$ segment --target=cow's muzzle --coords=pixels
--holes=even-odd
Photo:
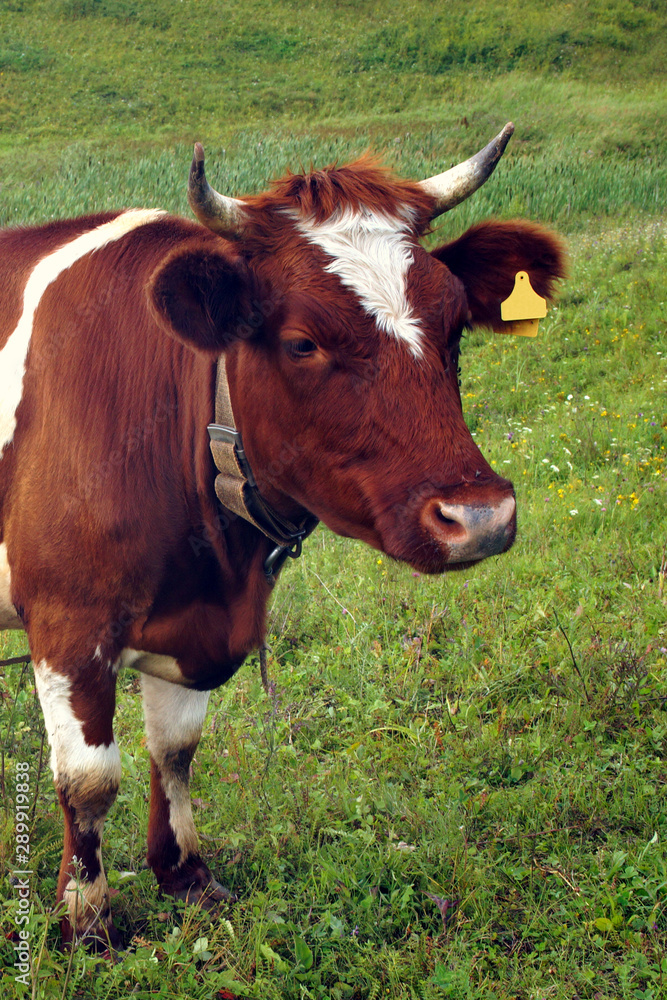
[[[387,505],[375,522],[381,538],[379,547],[392,557],[410,563],[415,569],[428,573],[439,573],[468,567],[484,559],[508,551],[516,536],[516,502],[511,481],[495,477],[492,481],[467,483],[433,489],[430,485],[414,492],[407,504]]]
[[[468,565],[505,551],[513,544],[516,532],[516,503],[513,495],[507,495],[496,503],[470,504],[458,504],[447,502],[436,497],[428,500],[424,505],[420,514],[421,525],[440,550],[447,569],[460,564]]]

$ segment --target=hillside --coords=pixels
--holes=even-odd
[[[640,155],[664,149],[665,133],[660,127],[664,78],[665,5],[655,0],[577,0],[571,4],[551,0],[491,2],[450,0],[445,4],[337,0],[323,5],[283,0],[245,3],[234,0],[6,0],[0,6],[0,149],[11,150],[68,144],[72,141],[149,144],[200,138],[219,141],[248,126],[304,130],[401,129],[430,122],[453,126],[464,120],[475,133],[481,116],[503,112],[512,102],[514,118],[526,111],[537,127],[529,137],[534,142],[571,133],[572,115],[593,114],[597,148]],[[560,84],[558,109],[541,118],[539,108],[553,107],[549,88]],[[631,95],[642,92],[644,106],[632,108]]]

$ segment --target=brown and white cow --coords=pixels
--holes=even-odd
[[[516,526],[513,484],[493,473],[464,424],[457,380],[459,341],[466,326],[502,327],[499,303],[511,293],[516,271],[526,270],[537,293],[547,297],[563,271],[561,248],[555,238],[529,222],[487,222],[429,253],[419,244],[432,219],[471,193],[491,172],[512,132],[510,125],[480,155],[419,185],[397,179],[370,160],[282,178],[263,194],[235,200],[215,193],[204,180],[202,147],[196,147],[189,198],[203,226],[153,210],[132,210],[9,230],[0,235],[0,627],[26,629],[51,750],[51,763],[65,821],[65,842],[57,894],[69,907],[62,934],[117,945],[101,854],[102,827],[118,790],[121,768],[113,731],[116,675],[122,665],[140,670],[152,777],[147,857],[163,890],[189,900],[215,901],[225,897],[200,855],[190,807],[188,771],[201,732],[210,690],[228,680],[263,638],[270,579],[263,565],[275,544],[248,521],[220,508],[207,429],[214,417],[216,364],[224,354],[234,417],[263,500],[285,519],[301,524],[309,515],[427,573],[466,567],[512,546]]]

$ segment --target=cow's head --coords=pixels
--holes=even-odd
[[[191,346],[215,354],[225,353],[235,419],[263,494],[280,510],[292,518],[307,509],[338,533],[361,539],[427,573],[464,567],[511,547],[517,527],[512,483],[498,476],[485,460],[464,423],[458,383],[459,345],[463,329],[480,325],[501,329],[500,304],[511,292],[517,270],[526,270],[538,294],[549,296],[555,279],[563,275],[562,250],[552,235],[527,222],[487,222],[469,230],[457,240],[428,253],[419,242],[433,218],[470,194],[491,172],[513,130],[508,126],[487,148],[466,163],[419,185],[398,180],[370,160],[281,179],[265,194],[239,200],[217,195],[204,180],[202,147],[196,147],[189,195],[199,219],[222,238],[179,246],[157,270],[151,286],[152,300],[168,330]]]

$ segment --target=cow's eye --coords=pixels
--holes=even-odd
[[[284,342],[284,348],[289,357],[293,360],[298,360],[310,357],[318,350],[318,345],[312,340],[305,337],[300,339],[289,340]]]

